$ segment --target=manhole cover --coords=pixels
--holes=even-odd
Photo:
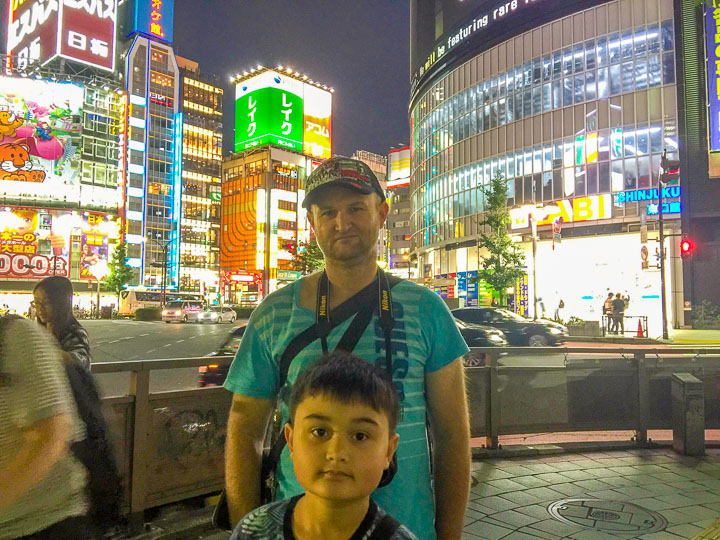
[[[597,530],[608,531],[623,534],[645,534],[657,532],[664,530],[668,524],[666,519],[660,514],[631,503],[593,499],[567,499],[550,504],[547,511],[557,520],[565,523],[579,525]]]

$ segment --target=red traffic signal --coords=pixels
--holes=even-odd
[[[694,247],[695,249],[694,243],[689,239],[685,238],[681,240],[680,247],[681,258],[685,259],[691,257],[694,253]]]
[[[664,154],[661,163],[661,168],[660,181],[662,184],[666,184],[678,182],[680,175],[680,161],[667,159],[667,158]]]

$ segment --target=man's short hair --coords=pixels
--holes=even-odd
[[[388,374],[356,356],[344,351],[335,351],[322,357],[300,374],[293,386],[290,399],[290,422],[293,422],[297,408],[302,401],[309,397],[324,395],[344,403],[362,403],[387,416],[390,432],[394,431],[400,419],[400,406],[397,391],[394,383]]]

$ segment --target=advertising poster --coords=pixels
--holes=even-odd
[[[48,2],[41,0],[29,0],[23,1],[9,0],[9,13],[6,50],[8,55],[14,57],[14,67],[20,70],[24,70],[31,64],[38,63],[43,64],[57,55],[59,5],[58,1]]]
[[[60,39],[60,56],[98,68],[110,71],[114,71],[115,47],[115,35],[117,15],[117,0],[107,0],[90,2],[86,0],[63,0],[61,12]]]
[[[6,208],[0,212],[0,278],[42,278],[53,275],[69,277],[69,242],[72,226],[71,221],[73,217],[70,212],[53,210],[14,208]]]
[[[306,83],[304,87],[304,126],[303,143],[304,153],[322,159],[327,159],[331,157],[331,126],[332,104],[332,93]]]
[[[720,19],[720,8],[713,8],[707,7],[705,12],[707,46],[706,46],[708,61],[707,69],[708,75],[708,93],[709,135],[709,144],[711,152],[715,152],[720,151],[720,70],[718,67],[720,64],[720,48],[717,47],[720,42],[720,30],[718,22]]]
[[[24,78],[0,77],[0,179],[0,195],[16,198],[32,198],[62,200],[79,189],[80,155],[82,120],[83,88],[75,84],[49,82]]]
[[[102,279],[105,275],[109,274],[108,234],[105,226],[107,223],[106,216],[98,214],[89,214],[83,221],[83,225],[81,239],[81,248],[79,260],[80,278],[93,280]]]
[[[388,155],[388,169],[387,188],[395,188],[410,185],[411,152],[409,147],[396,149],[390,151]]]
[[[270,143],[302,153],[303,147],[303,83],[274,71],[267,71],[256,77],[239,83],[236,88],[236,115],[235,152]]]
[[[528,280],[528,276],[524,274],[524,276],[516,280],[515,295],[515,313],[523,317],[528,317],[529,311],[529,301]]]

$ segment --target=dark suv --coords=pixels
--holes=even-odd
[[[564,343],[567,335],[567,329],[559,324],[541,321],[535,321],[524,318],[506,309],[490,307],[473,307],[471,308],[461,308],[452,310],[453,316],[466,322],[494,327],[502,331],[511,346],[541,346],[558,345]]]

